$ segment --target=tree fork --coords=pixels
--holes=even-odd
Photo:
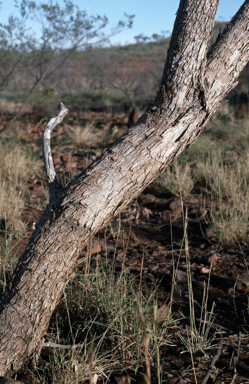
[[[44,342],[43,337],[47,329],[50,318],[72,273],[79,254],[87,240],[117,215],[149,184],[170,164],[174,161],[183,150],[194,142],[208,120],[214,113],[226,95],[236,84],[239,74],[249,60],[249,0],[244,3],[213,47],[207,52],[219,0],[181,0],[179,6],[160,88],[153,107],[140,118],[138,122],[79,175],[63,188],[53,188],[57,183],[53,177],[50,201],[32,236],[26,249],[17,266],[0,307],[0,375],[10,376],[32,360],[36,360]]]

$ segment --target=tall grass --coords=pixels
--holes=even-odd
[[[176,160],[175,163],[171,166],[166,169],[159,179],[162,186],[168,190],[174,195],[178,197],[184,197],[191,193],[194,186],[194,180],[191,174],[191,168],[187,165],[181,164]]]
[[[25,150],[17,145],[6,144],[6,145],[0,147],[0,155],[1,159],[0,172],[0,219],[5,221],[6,223],[11,222],[16,218],[20,218],[21,213],[24,205],[24,199],[22,187],[22,183],[27,183],[33,175],[39,174],[40,170],[40,165],[32,153]]]
[[[202,200],[207,200],[209,207],[208,224],[214,227],[218,238],[219,243],[223,246],[233,246],[239,243],[247,241],[249,224],[249,130],[247,126],[247,122],[236,124],[232,122],[223,124],[219,120],[214,126],[204,133],[189,150],[184,152],[175,163],[171,166],[160,176],[159,181],[162,187],[169,191],[175,196],[185,198],[191,193],[195,193],[202,194]]]
[[[200,307],[200,317],[198,321],[196,317],[194,293],[193,291],[191,269],[191,264],[189,254],[189,248],[187,232],[187,210],[184,219],[184,237],[185,251],[187,271],[188,289],[189,315],[189,326],[186,327],[186,336],[179,334],[179,337],[191,355],[192,361],[193,364],[193,355],[201,351],[204,356],[206,350],[210,348],[215,337],[215,334],[212,335],[211,328],[212,328],[215,316],[214,313],[214,302],[210,312],[208,310],[208,297],[210,280],[211,270],[210,268],[208,283],[204,285],[202,303],[199,307]]]
[[[157,298],[158,285],[152,286],[145,296],[141,284],[140,275],[136,276],[122,267],[121,271],[116,272],[113,265],[98,261],[95,267],[86,268],[85,272],[78,273],[73,281],[68,286],[66,292],[66,301],[61,302],[57,310],[56,318],[51,325],[49,340],[60,344],[67,344],[71,343],[73,347],[67,349],[54,347],[50,352],[51,373],[40,373],[42,384],[45,375],[50,375],[49,382],[54,383],[64,383],[68,382],[77,376],[80,380],[88,380],[90,374],[101,376],[103,371],[103,377],[107,377],[110,372],[121,371],[129,368],[136,372],[140,367],[144,366],[147,359],[155,372],[161,370],[161,358],[164,350],[170,344],[168,336],[171,327],[177,322],[172,319],[171,313],[167,304],[158,309]],[[93,344],[92,371],[89,365],[91,341]],[[151,341],[146,346],[144,342],[145,331]],[[58,319],[60,319],[60,333],[59,330]]]
[[[205,183],[205,186],[209,192],[209,198],[211,202],[210,213],[210,223],[216,228],[220,244],[224,246],[231,246],[247,239],[249,224],[249,179],[248,162],[247,158],[238,158],[233,164],[225,162],[220,152],[213,152],[210,157],[198,164],[195,176],[200,183]]]

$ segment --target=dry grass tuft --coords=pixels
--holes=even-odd
[[[35,161],[31,154],[26,152],[22,149],[18,147],[11,149],[8,147],[0,152],[1,157],[4,158],[2,169],[2,174],[5,179],[14,186],[17,187],[20,183],[28,181],[33,174],[38,174],[40,170],[40,167],[36,160]]]
[[[4,147],[0,147],[0,155],[2,160],[0,168],[0,219],[4,220],[6,223],[20,217],[24,205],[22,189],[22,183],[27,182],[34,174],[38,174],[40,170],[40,166],[30,153],[25,152],[25,151],[17,146],[13,147],[7,145]]]
[[[184,197],[188,195],[192,190],[194,186],[194,181],[191,174],[191,168],[187,165],[183,165],[176,161],[172,166],[168,167],[160,177],[159,179],[162,186],[168,190],[174,195],[178,197]]]
[[[221,152],[212,152],[209,157],[198,164],[195,176],[198,181],[206,187],[210,194],[210,198],[213,203],[210,210],[210,221],[217,231],[220,243],[225,246],[232,246],[246,240],[248,235],[249,217],[249,195],[248,186],[249,178],[247,162],[245,158],[240,158],[232,164],[228,164],[223,160]]]
[[[69,134],[71,139],[75,145],[79,148],[85,148],[90,147],[98,141],[98,137],[96,133],[94,133],[94,131],[93,127],[89,124],[84,127],[80,126],[75,126],[71,128],[71,132]]]
[[[23,200],[21,195],[21,191],[18,191],[15,187],[4,180],[0,179],[0,219],[5,221],[6,223],[13,220],[15,218],[19,218],[21,214],[24,205]]]

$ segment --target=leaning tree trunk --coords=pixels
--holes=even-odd
[[[137,123],[103,153],[100,157],[64,188],[61,188],[55,177],[49,178],[51,194],[50,202],[33,235],[17,267],[0,308],[0,375],[11,375],[38,355],[43,343],[43,337],[49,323],[50,318],[72,273],[80,251],[91,236],[102,228],[119,213],[180,154],[183,150],[194,142],[208,120],[214,113],[226,95],[236,84],[239,74],[249,60],[249,0],[246,1],[208,53],[208,47],[219,0],[181,0],[173,32],[160,88],[153,107],[141,117]],[[61,104],[61,114],[65,113]],[[45,145],[49,138],[45,135]],[[52,160],[48,153],[47,161]]]

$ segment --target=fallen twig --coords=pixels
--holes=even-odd
[[[84,345],[82,343],[70,345],[63,345],[51,342],[45,342],[43,346],[43,348],[49,347],[54,348],[67,349],[71,349],[80,348]]]
[[[233,359],[233,376],[232,380],[230,384],[234,384],[236,378],[238,374],[237,372],[236,365],[237,361],[239,358],[240,349],[241,343],[241,332],[239,332],[238,341],[238,345],[236,354]]]
[[[220,332],[216,332],[220,335],[220,340],[218,344],[218,348],[217,352],[213,357],[210,364],[207,372],[204,378],[201,383],[202,384],[206,384],[209,378],[212,371],[215,367],[215,364],[219,357],[221,353],[221,348],[223,340],[222,334]]]

